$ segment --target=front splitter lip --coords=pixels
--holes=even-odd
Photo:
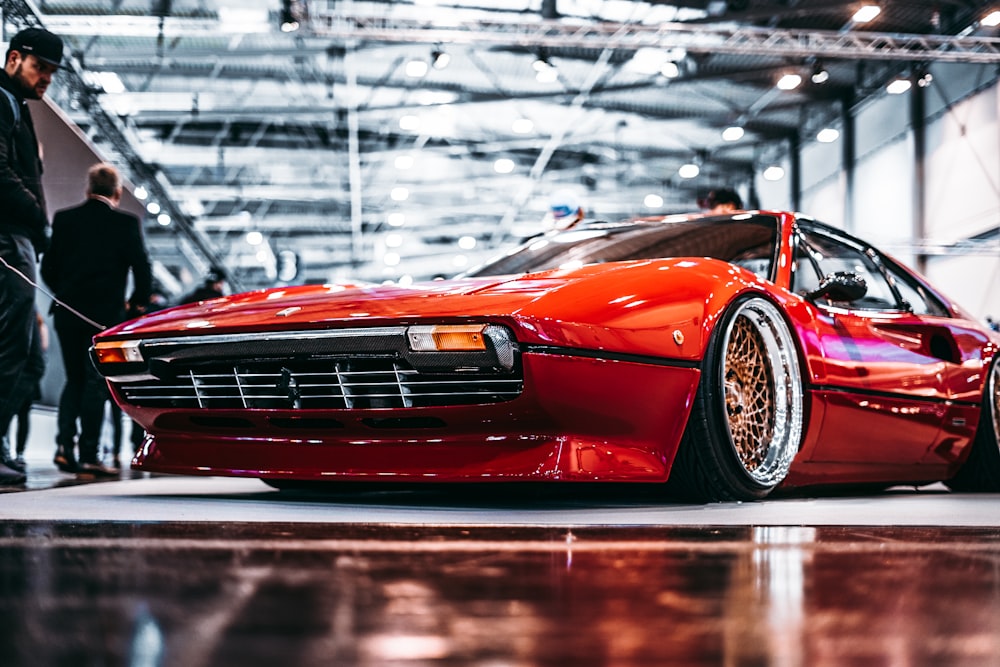
[[[185,439],[166,440],[148,439],[132,461],[133,469],[149,472],[196,475],[327,481],[402,482],[474,482],[567,481],[664,482],[668,473],[664,458],[656,449],[639,442],[617,443],[566,436],[531,436],[505,439],[488,443],[454,439],[447,443],[409,442],[350,444],[216,443],[196,442]]]

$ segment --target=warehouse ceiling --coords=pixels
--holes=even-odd
[[[3,1],[8,33],[20,22],[40,22],[67,40],[72,68],[51,96],[96,145],[148,194],[147,237],[157,261],[183,286],[214,263],[223,265],[236,288],[336,280],[405,281],[452,274],[544,229],[552,197],[574,197],[591,217],[605,219],[696,210],[698,198],[714,187],[735,185],[754,205],[753,179],[828,126],[836,128],[843,113],[901,74],[919,81],[922,63],[945,58],[972,60],[983,50],[976,37],[995,38],[994,29],[980,24],[991,2],[881,0],[871,21],[858,21],[863,2],[800,0],[696,0],[665,2],[538,0],[377,2],[245,0],[87,0],[34,4]],[[784,91],[776,85],[785,74],[800,77],[799,86]],[[698,175],[681,176],[682,165]]]

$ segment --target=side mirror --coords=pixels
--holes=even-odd
[[[849,272],[834,272],[826,276],[821,280],[818,288],[806,294],[805,298],[812,301],[821,298],[827,298],[833,301],[851,302],[864,297],[867,292],[867,284],[864,278],[857,273]]]

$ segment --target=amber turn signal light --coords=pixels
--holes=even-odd
[[[136,340],[128,341],[100,341],[94,346],[95,355],[99,363],[138,363],[143,361],[142,353],[139,348],[140,341]]]
[[[487,349],[483,332],[487,326],[482,324],[474,325],[456,325],[412,326],[407,330],[410,348],[415,351],[483,351]]]

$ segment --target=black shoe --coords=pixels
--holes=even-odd
[[[3,464],[8,467],[22,473],[26,472],[26,464],[23,458],[19,458],[17,459],[8,459],[3,461]]]
[[[60,471],[65,473],[72,474],[79,472],[80,467],[74,457],[65,455],[60,449],[54,457],[53,462]]]
[[[8,485],[23,484],[26,480],[26,475],[22,472],[14,469],[0,462],[0,485]]]
[[[108,478],[120,476],[120,469],[108,467],[100,463],[81,463],[77,474],[78,478]]]

